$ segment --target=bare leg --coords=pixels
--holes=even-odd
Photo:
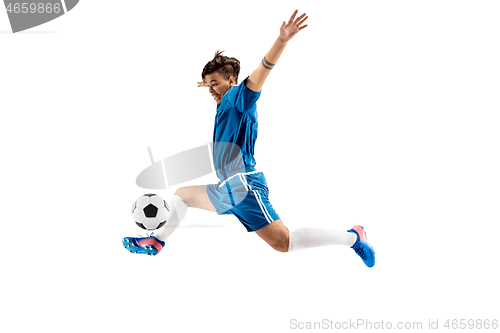
[[[176,190],[175,195],[179,196],[189,207],[197,208],[209,211],[216,212],[216,210],[209,198],[206,189],[207,185],[198,185],[192,186],[182,187]]]

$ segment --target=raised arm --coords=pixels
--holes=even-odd
[[[288,41],[292,39],[300,30],[304,29],[307,25],[302,26],[303,22],[309,17],[305,13],[295,19],[298,9],[292,15],[287,24],[284,20],[280,30],[280,35],[276,40],[272,47],[262,60],[258,67],[251,74],[246,82],[246,86],[251,90],[256,92],[260,91],[267,77],[280,57],[286,46]]]

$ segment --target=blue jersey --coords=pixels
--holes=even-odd
[[[235,174],[255,171],[254,147],[257,137],[258,128],[256,102],[260,96],[261,92],[253,92],[245,86],[248,76],[239,85],[231,87],[223,96],[220,103],[217,107],[217,111],[215,119],[213,140],[214,144],[213,151],[213,159],[214,165],[218,178],[223,181]]]

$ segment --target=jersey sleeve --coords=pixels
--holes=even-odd
[[[256,103],[260,96],[261,91],[255,92],[246,87],[246,82],[248,78],[247,76],[238,86],[235,86],[231,89],[230,102],[236,109],[242,113],[252,108]]]

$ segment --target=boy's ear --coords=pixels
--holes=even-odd
[[[236,85],[236,79],[235,81],[234,77],[230,76],[229,79],[230,86],[232,86]]]

